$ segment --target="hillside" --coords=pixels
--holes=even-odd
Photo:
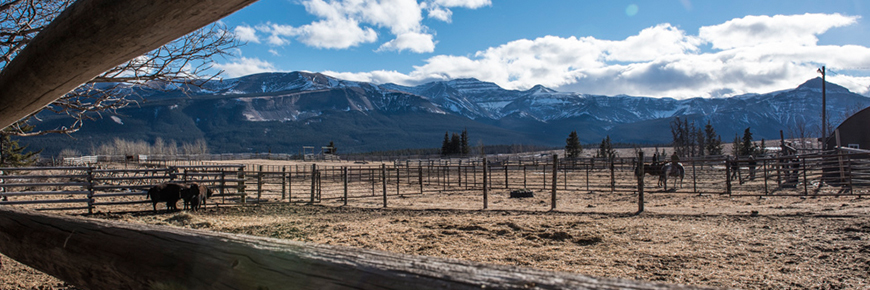
[[[294,72],[258,74],[208,83],[201,88],[188,88],[190,92],[187,96],[174,89],[160,91],[132,88],[141,99],[140,105],[118,110],[114,119],[105,114],[95,121],[87,122],[82,130],[71,136],[47,136],[28,138],[24,141],[51,154],[71,145],[86,153],[92,146],[118,138],[152,140],[158,137],[183,143],[205,138],[213,152],[271,152],[296,153],[304,146],[322,146],[333,140],[342,152],[360,152],[409,148],[438,148],[446,131],[457,132],[467,128],[473,144],[526,144],[562,146],[569,131],[577,130],[583,143],[596,143],[608,135],[616,142],[647,143],[668,143],[671,139],[668,123],[675,117],[685,117],[701,126],[709,120],[727,143],[749,126],[757,138],[778,139],[780,129],[787,133],[799,125],[817,130],[820,122],[821,79],[813,79],[791,90],[716,99],[693,98],[684,100],[626,96],[606,96],[559,92],[539,85],[524,91],[504,89],[492,83],[469,79],[427,83],[412,87],[389,84],[379,85],[342,80],[315,73]],[[870,106],[870,99],[828,82],[827,89],[828,113],[836,123],[847,112]],[[65,121],[63,117],[44,115],[40,127],[53,126]]]

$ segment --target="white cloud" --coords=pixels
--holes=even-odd
[[[252,27],[248,26],[237,26],[234,30],[235,35],[239,40],[247,42],[260,43],[259,39],[256,35],[256,29]]]
[[[271,63],[254,58],[248,58],[242,57],[229,63],[219,63],[215,64],[215,67],[223,71],[229,77],[236,77],[258,73],[265,72],[272,72],[276,71],[275,67]]]
[[[467,56],[438,55],[430,58],[407,74],[390,71],[381,71],[362,73],[333,73],[337,76],[378,83],[391,82],[408,85],[437,80],[471,77],[496,83],[510,89],[527,89],[539,84],[565,91],[610,95],[624,94],[646,96],[682,98],[699,97],[725,97],[748,93],[761,93],[790,88],[818,75],[815,71],[818,66],[825,65],[832,70],[870,67],[870,48],[856,45],[817,45],[817,36],[832,28],[854,23],[859,18],[832,14],[809,14],[788,16],[749,16],[713,26],[701,27],[699,35],[691,35],[669,24],[655,25],[623,40],[603,40],[590,37],[566,37],[547,36],[534,39],[520,39]],[[870,94],[870,77],[857,77],[840,75],[828,78],[858,93]],[[713,44],[714,49],[707,52],[698,48],[706,43]],[[818,23],[808,26],[809,20]],[[736,30],[723,30],[726,26]]]
[[[407,32],[397,36],[397,38],[386,43],[381,46],[377,51],[399,51],[408,50],[417,53],[424,53],[433,52],[435,48],[435,43],[433,40],[433,35],[429,34],[412,32]]]
[[[342,49],[357,46],[362,43],[370,43],[377,40],[377,34],[372,28],[360,28],[354,20],[346,19],[320,21],[299,27],[294,34],[298,36],[298,40],[310,46],[319,48]]]
[[[299,26],[294,26],[268,23],[256,26],[256,31],[268,34],[265,42],[274,46],[282,46],[290,43],[288,38],[295,38],[306,45],[319,48],[345,49],[365,43],[371,43],[378,40],[378,32],[374,29],[385,29],[396,38],[382,44],[377,51],[409,51],[417,53],[426,53],[434,51],[435,43],[433,33],[422,23],[424,19],[422,14],[425,9],[429,18],[446,22],[450,22],[452,14],[451,8],[455,7],[473,9],[491,5],[490,0],[439,0],[418,2],[417,0],[303,0],[299,2],[305,7],[306,11],[320,19],[311,23]],[[253,28],[246,26],[236,28],[239,36],[259,41]]]
[[[460,7],[472,9],[476,9],[482,7],[491,5],[491,0],[434,0],[429,3],[439,6],[448,7]]]
[[[273,49],[269,49],[268,52],[273,55],[276,56],[280,56],[280,54],[277,50]]]
[[[442,7],[435,7],[427,10],[427,16],[434,19],[449,23],[451,22],[452,15],[452,11],[448,9],[446,9]]]
[[[711,42],[714,48],[721,49],[727,49],[773,43],[785,45],[815,45],[818,40],[816,36],[823,33],[832,28],[850,25],[855,23],[860,18],[856,16],[845,16],[838,14],[807,14],[800,15],[750,16],[731,20],[719,25],[702,27],[699,31],[699,37]]]

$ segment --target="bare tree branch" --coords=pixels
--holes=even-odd
[[[222,24],[212,24],[182,37],[172,42],[107,71],[94,78],[88,83],[62,97],[40,111],[24,118],[6,131],[18,136],[35,136],[56,133],[70,134],[80,130],[85,120],[92,120],[102,117],[101,112],[112,112],[138,102],[141,98],[132,87],[136,86],[156,90],[179,89],[186,93],[190,88],[197,87],[214,78],[218,75],[211,72],[211,61],[215,56],[228,55],[230,50],[240,45]],[[74,0],[14,0],[0,2],[0,71],[27,45],[26,44]],[[65,115],[73,118],[70,123],[51,129],[45,129],[29,132],[22,130],[22,126],[40,121],[39,117],[48,113]]]

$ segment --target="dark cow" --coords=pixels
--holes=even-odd
[[[204,185],[197,183],[190,183],[185,191],[182,192],[182,197],[185,201],[185,209],[187,209],[189,204],[191,210],[195,211],[199,209],[200,207],[205,205],[207,198],[211,197],[212,193],[211,189]]]
[[[167,211],[173,210],[177,210],[177,202],[181,197],[182,192],[187,188],[184,185],[176,183],[162,183],[151,188],[148,192],[148,196],[152,202],[154,212],[156,212],[156,204],[162,202],[166,202]]]

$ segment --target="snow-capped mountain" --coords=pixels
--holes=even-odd
[[[218,81],[210,81],[198,87],[184,87],[188,94],[181,94],[181,88],[165,87],[161,90],[137,88],[137,94],[144,99],[138,107],[120,110],[118,116],[128,131],[135,123],[144,126],[137,138],[160,136],[164,139],[206,138],[218,151],[279,150],[295,152],[292,148],[331,141],[354,145],[356,151],[437,147],[445,131],[457,131],[468,128],[474,142],[490,144],[532,144],[562,146],[568,133],[577,130],[582,142],[597,142],[608,135],[616,142],[651,143],[668,143],[671,139],[669,124],[675,117],[687,118],[701,128],[709,121],[726,142],[749,126],[757,138],[778,139],[780,129],[787,135],[797,126],[806,131],[820,131],[821,79],[812,79],[794,89],[762,94],[751,94],[729,98],[676,100],[668,98],[593,95],[556,91],[539,85],[527,90],[507,90],[493,83],[470,79],[432,82],[414,86],[347,81],[317,73],[293,72],[289,73],[265,73]],[[848,113],[870,106],[870,99],[828,82],[827,89],[827,106],[831,124],[837,125]],[[160,133],[164,126],[175,126],[181,131],[195,134]],[[86,126],[77,136],[87,135],[95,126]],[[109,121],[105,126],[112,127],[119,123]],[[226,136],[227,132],[234,132],[236,139]]]
[[[316,73],[293,72],[289,73],[265,73],[209,83],[196,93],[228,96],[239,95],[239,100],[245,104],[245,115],[251,121],[293,121],[304,120],[306,116],[319,116],[318,112],[325,110],[344,110],[393,112],[403,110],[456,115],[484,123],[497,123],[504,119],[511,119],[513,124],[522,119],[534,123],[570,126],[570,120],[583,120],[598,127],[599,134],[610,134],[608,129],[630,124],[687,116],[702,125],[707,122],[720,123],[722,133],[740,132],[747,127],[752,127],[764,136],[777,137],[779,132],[798,125],[813,128],[820,127],[821,79],[812,79],[794,89],[764,94],[751,94],[729,98],[708,99],[696,98],[681,100],[666,98],[591,95],[568,92],[559,92],[539,85],[527,90],[507,90],[493,83],[470,79],[431,82],[412,87],[393,84],[378,85],[342,80]],[[829,84],[827,88],[829,115],[841,119],[844,114],[870,105],[870,100],[835,84]],[[667,142],[667,135],[648,142]],[[640,142],[645,140],[632,139],[625,141]]]

